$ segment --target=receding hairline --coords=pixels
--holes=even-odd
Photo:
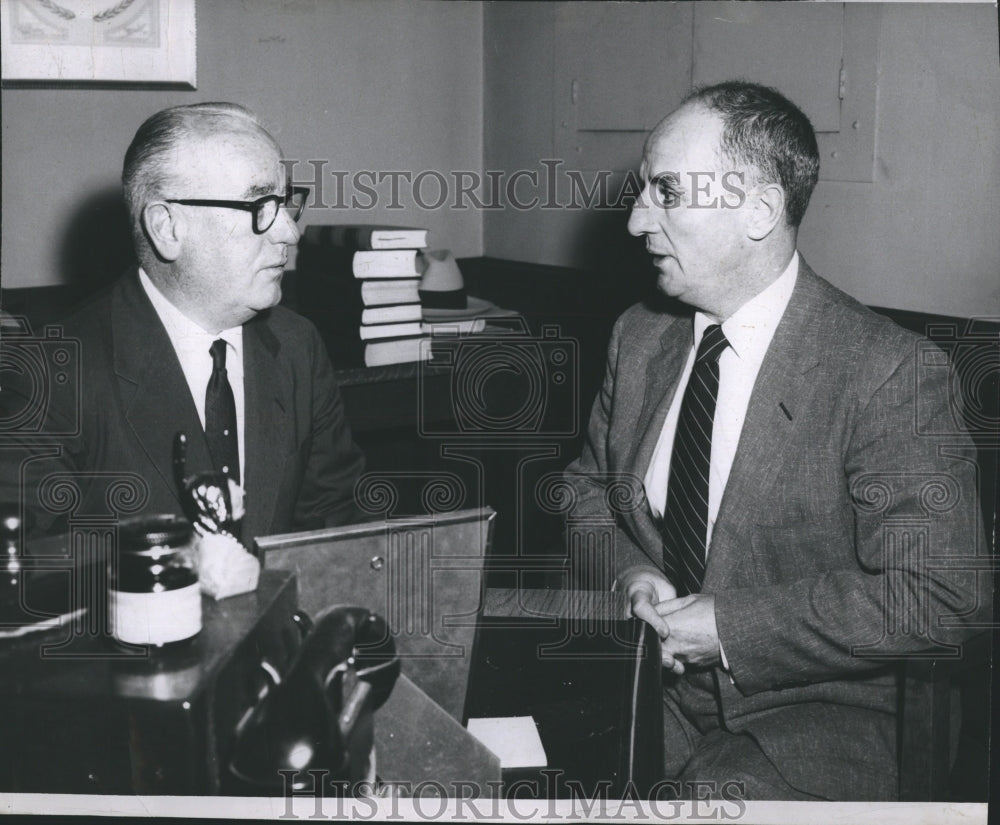
[[[213,145],[232,138],[248,139],[273,151],[279,163],[281,159],[281,148],[268,131],[258,124],[238,118],[232,118],[233,126],[202,131],[192,130],[168,151],[158,155],[166,174],[176,181],[184,179],[187,173],[185,162],[186,155],[200,147],[207,147],[210,152]],[[248,199],[258,197],[269,192],[257,192],[259,186],[253,185],[238,195]]]
[[[713,149],[720,161],[726,160],[731,161],[723,146],[724,135],[726,124],[722,115],[697,100],[691,100],[682,104],[662,118],[650,132],[646,139],[643,149],[643,162],[647,161],[652,148],[682,117],[691,115],[702,116],[708,119],[715,120],[719,127],[717,141]]]
[[[253,111],[238,104],[223,102],[211,102],[198,104],[182,105],[162,110],[149,118],[165,118],[174,123],[172,128],[180,132],[192,135],[238,133],[260,133],[277,146],[276,141]]]
[[[210,129],[197,127],[193,129],[179,141],[181,148],[190,148],[191,143],[211,143],[217,140],[234,137],[241,138],[245,137],[262,140],[281,157],[281,148],[275,138],[259,123],[231,117],[230,123]]]
[[[721,114],[713,110],[700,101],[692,100],[682,104],[663,117],[650,132],[646,142],[647,146],[660,137],[665,132],[678,120],[683,116],[694,115],[702,115],[707,118],[714,119],[725,129],[725,121]]]

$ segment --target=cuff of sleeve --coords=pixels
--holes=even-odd
[[[725,654],[724,647],[720,638],[719,645],[719,649],[721,661],[721,669],[727,674],[731,684],[736,685],[732,675],[728,660]]]

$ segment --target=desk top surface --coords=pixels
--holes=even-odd
[[[194,638],[161,648],[117,645],[108,635],[97,632],[87,624],[85,616],[64,626],[34,633],[0,643],[0,695],[30,695],[34,698],[67,696],[78,697],[115,695],[131,700],[162,702],[190,702],[220,670],[228,658],[272,604],[295,590],[294,575],[288,572],[264,570],[256,592],[218,601],[202,596],[202,631]]]

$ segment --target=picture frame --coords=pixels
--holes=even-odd
[[[0,74],[4,87],[29,86],[96,86],[133,88],[137,86],[196,89],[196,33],[195,0],[0,0]]]

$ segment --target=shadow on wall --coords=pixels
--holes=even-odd
[[[59,285],[17,288],[0,290],[0,304],[5,314],[24,317],[36,333],[48,324],[60,322],[77,308],[89,296],[112,283],[127,269],[136,263],[126,210],[120,189],[109,186],[84,198],[66,223],[60,241],[57,262]]]
[[[62,238],[58,266],[61,281],[75,297],[81,297],[100,289],[118,278],[121,273],[136,262],[125,204],[119,187],[107,187],[85,198],[68,221]]]

